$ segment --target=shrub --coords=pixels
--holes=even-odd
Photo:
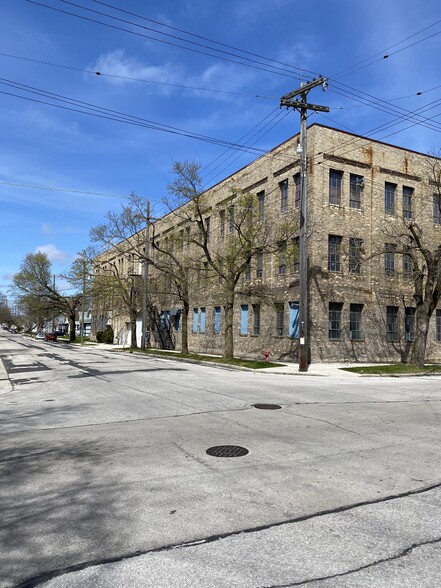
[[[113,344],[114,338],[114,333],[113,329],[110,325],[106,326],[104,333],[103,331],[102,334],[102,342],[108,344]],[[97,335],[97,339],[98,341],[98,337]]]

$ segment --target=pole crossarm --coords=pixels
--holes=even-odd
[[[319,85],[322,85],[324,89],[327,83],[327,78],[321,77],[317,79],[305,84],[301,85],[301,87],[286,94],[281,97],[281,101],[288,101],[298,95],[306,94],[313,88]]]
[[[289,100],[285,100],[282,96],[280,106],[297,108],[298,109],[304,109],[316,111],[321,112],[329,112],[330,108],[326,106],[316,105],[296,100],[293,101]]]
[[[301,87],[281,97],[280,107],[296,108],[300,114],[300,134],[298,146],[300,154],[300,184],[301,188],[300,209],[299,256],[299,372],[307,372],[309,360],[309,329],[308,306],[309,291],[308,280],[308,270],[309,266],[308,253],[307,210],[307,183],[308,179],[307,166],[307,110],[323,112],[329,112],[329,107],[311,104],[307,102],[307,94],[313,88],[319,85],[326,90],[326,79],[321,77],[311,82],[302,84]],[[292,99],[299,95],[299,99]]]

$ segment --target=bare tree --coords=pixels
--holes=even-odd
[[[211,205],[209,192],[203,192],[199,173],[201,165],[193,160],[173,163],[174,180],[168,187],[175,210],[175,215],[185,221],[190,229],[189,238],[196,248],[197,258],[207,264],[219,281],[218,295],[223,301],[225,311],[224,358],[234,358],[234,306],[236,297],[242,290],[241,278],[248,272],[253,260],[265,253],[273,253],[280,249],[282,243],[287,243],[295,234],[298,225],[287,223],[272,229],[258,216],[258,200],[255,194],[245,192],[233,188],[227,198],[219,205]],[[212,237],[215,229],[220,238]],[[248,288],[248,295],[252,295],[253,289]]]
[[[78,271],[78,266],[74,266],[69,274],[73,291],[72,295],[65,295],[58,291],[53,283],[51,267],[51,263],[46,254],[41,252],[26,255],[19,272],[13,276],[13,288],[19,299],[34,307],[46,312],[59,313],[65,314],[68,318],[70,330],[70,341],[72,342],[76,340],[75,325],[76,314],[82,299],[83,293],[75,284],[79,278]]]
[[[430,320],[441,298],[441,245],[438,234],[434,229],[434,224],[441,224],[441,160],[437,157],[433,156],[427,159],[428,171],[428,184],[432,189],[431,193],[423,195],[418,199],[409,200],[408,208],[403,213],[403,218],[384,224],[382,231],[388,242],[375,248],[373,256],[386,255],[390,259],[395,256],[402,257],[403,279],[407,279],[411,289],[411,293],[415,306],[413,340],[407,346],[407,353],[403,354],[403,359],[412,365],[422,367],[425,361],[428,335]]]

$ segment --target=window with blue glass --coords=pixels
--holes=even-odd
[[[205,307],[201,307],[200,310],[200,323],[199,332],[201,333],[205,333],[206,329],[206,309]]]
[[[289,336],[292,338],[299,338],[299,302],[289,302]]]
[[[193,311],[193,320],[192,331],[193,333],[197,333],[198,331],[198,308],[194,308]]]
[[[213,324],[214,334],[220,334],[221,326],[221,307],[218,306],[214,308],[214,320]]]
[[[242,304],[241,307],[240,334],[243,335],[247,335],[248,333],[248,305],[246,304]]]

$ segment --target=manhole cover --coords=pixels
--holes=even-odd
[[[248,454],[250,452],[245,448],[240,446],[228,445],[220,445],[222,446],[217,446],[207,449],[206,454],[217,457],[238,457],[243,456]]]
[[[283,408],[279,405],[275,404],[266,404],[259,403],[252,405],[252,406],[257,409],[270,410],[277,410]]]

